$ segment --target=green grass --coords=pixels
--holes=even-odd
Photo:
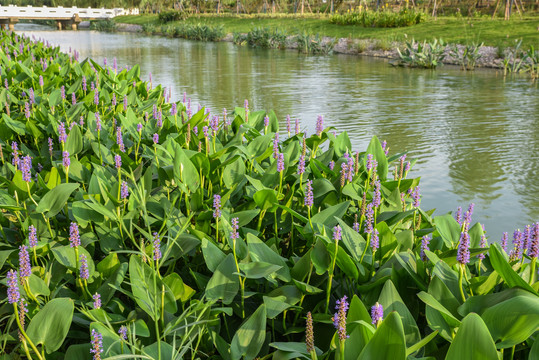
[[[516,39],[522,39],[525,47],[532,45],[539,48],[539,17],[537,16],[522,19],[513,19],[508,21],[487,19],[447,18],[430,19],[423,23],[405,28],[365,28],[353,25],[343,25],[329,24],[329,17],[292,17],[288,16],[276,17],[261,16],[263,17],[209,16],[191,16],[185,23],[202,23],[210,25],[223,25],[226,33],[239,32],[247,33],[255,27],[279,28],[290,34],[297,34],[304,31],[308,33],[339,38],[353,38],[403,41],[406,37],[418,40],[431,40],[435,38],[440,38],[449,43],[458,43],[483,42],[487,45],[496,46],[511,46]],[[158,24],[157,15],[142,15],[138,16],[124,16],[115,18],[115,22],[135,24],[153,23]]]

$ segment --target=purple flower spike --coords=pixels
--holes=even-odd
[[[264,127],[268,127],[269,125],[269,117],[266,115],[264,118]]]
[[[295,123],[295,133],[296,135],[300,133],[300,128],[299,119],[296,118]]]
[[[25,118],[28,119],[29,119],[31,115],[30,109],[30,105],[27,101],[25,104]]]
[[[94,307],[94,309],[100,309],[101,307],[101,295],[99,293],[95,293],[92,297],[94,301],[93,305]]]
[[[67,137],[64,123],[62,122],[60,122],[58,126],[59,140],[60,142],[65,143],[65,142],[67,139]]]
[[[159,142],[159,135],[158,133],[154,133],[153,138],[153,142],[154,144],[158,144]]]
[[[336,242],[340,241],[342,237],[342,230],[340,226],[338,225],[333,228],[333,240]]]
[[[121,199],[127,199],[129,195],[128,186],[126,182],[124,181],[122,181],[121,188]]]
[[[39,77],[39,86],[42,88],[44,86],[44,82],[43,77],[41,74]],[[7,82],[7,79],[6,80]]]
[[[141,133],[143,128],[143,124],[142,123],[138,123],[137,126],[137,132]]]
[[[488,246],[487,239],[485,233],[485,229],[484,224],[481,224],[482,232],[482,233],[480,241],[480,246],[481,248],[485,248]],[[480,260],[482,260],[485,258],[485,254],[483,253],[479,254],[477,256]]]
[[[123,142],[122,130],[121,127],[118,126],[116,129],[117,144],[118,144],[120,151],[125,152],[125,146]]]
[[[61,88],[61,96],[62,100],[66,100],[65,88],[66,87],[62,85]]]
[[[373,202],[373,206],[375,207],[379,207],[381,204],[381,191],[380,186],[381,188],[381,184],[380,180],[376,180],[374,184],[375,189],[374,187]]]
[[[464,216],[464,223],[466,224],[465,226],[469,227],[470,223],[471,225],[473,211],[475,204],[471,202],[467,211]]]
[[[287,124],[286,126],[288,135],[290,135],[291,129],[291,120],[290,115],[287,115],[286,118],[286,124]]]
[[[88,280],[89,278],[89,272],[87,260],[85,254],[80,254],[79,259],[79,275],[82,280]]]
[[[32,162],[31,158],[28,154],[27,156],[23,157],[21,162],[22,180],[29,183],[32,182],[31,175]]]
[[[413,200],[413,207],[418,208],[420,203],[421,198],[419,185],[418,187],[417,185],[413,190],[411,195]]]
[[[83,76],[82,79],[82,87],[84,92],[88,91],[87,90],[87,80],[85,76]],[[43,86],[42,83],[42,76],[40,76],[40,84],[41,88]]]
[[[123,102],[123,110],[126,111],[127,111],[128,104],[128,100],[127,95],[124,95]]]
[[[19,247],[19,261],[20,277],[23,278],[28,278],[31,274],[31,268],[29,254],[27,250],[27,246],[23,245]]]
[[[470,245],[470,239],[467,228],[461,234],[458,246],[458,250],[456,259],[461,265],[465,265],[469,263],[470,259],[470,253],[469,249]]]
[[[316,132],[317,136],[321,136],[322,133],[324,128],[323,127],[323,117],[322,115],[318,115],[316,125]]]
[[[426,236],[423,236],[421,244],[420,257],[422,261],[427,261],[428,259],[425,253],[426,250],[429,250],[429,244],[431,239],[428,235],[424,235]]]
[[[66,169],[67,168],[70,166],[70,155],[68,151],[63,151],[63,165]]]
[[[101,360],[101,354],[103,351],[103,347],[102,334],[100,333],[94,329],[92,329],[91,334],[91,341],[92,347],[89,352],[93,354],[93,360]]]
[[[455,216],[455,220],[459,223],[457,224],[462,225],[462,208],[459,206],[457,209],[456,215]]]
[[[278,154],[277,165],[277,171],[279,172],[283,172],[284,170],[284,154],[280,153]]]
[[[101,131],[102,127],[101,125],[101,121],[99,113],[95,113],[96,123],[96,129],[98,132]]]
[[[300,158],[298,164],[298,170],[297,172],[299,176],[305,172],[305,156],[303,154],[299,156],[301,157]]]
[[[153,243],[153,258],[155,261],[159,260],[162,256],[160,248],[160,238],[158,233],[156,232],[153,233],[154,238]]]
[[[313,206],[314,200],[313,202],[313,197],[312,180],[308,180],[306,185],[306,189],[304,201],[304,205],[308,207],[309,207]]]
[[[221,196],[217,194],[214,194],[213,201],[213,206],[214,210],[213,215],[214,218],[220,218],[221,216]]]
[[[379,233],[377,229],[373,229],[371,240],[370,244],[372,249],[373,253],[376,252],[379,247]]]
[[[368,154],[367,156],[366,167],[367,171],[370,172],[373,168],[373,156],[372,154]]]
[[[346,314],[350,305],[347,301],[347,296],[345,295],[339,300],[337,300],[335,308],[337,311],[332,318],[334,326],[337,330],[340,341],[344,341],[349,337],[346,332]]]
[[[116,156],[115,154],[115,165],[118,170],[121,168],[122,164],[121,156],[117,154]]]
[[[279,137],[278,133],[275,133],[275,134],[273,142],[273,158],[276,159],[278,158],[279,150]]]
[[[37,233],[37,229],[32,225],[30,225],[29,228],[29,232],[28,239],[30,248],[33,248],[37,246],[38,244]]]
[[[232,231],[230,235],[231,240],[235,240],[239,238],[239,232],[238,234],[239,224],[239,219],[238,217],[234,217],[231,222],[232,226]]]
[[[507,248],[508,234],[509,233],[505,232],[502,235],[501,242],[501,246],[504,251],[507,252]]]
[[[329,167],[331,171],[333,171],[335,164],[335,163],[332,159],[329,163]]]
[[[121,339],[125,341],[127,340],[127,327],[124,325],[122,325],[118,331],[118,333]]]
[[[531,242],[532,236],[532,232],[531,227],[530,225],[526,225],[523,236],[523,252],[525,253],[529,248]]]
[[[78,224],[75,222],[71,222],[70,229],[70,235],[69,239],[71,248],[72,247],[77,247],[81,245],[79,230]]]
[[[374,208],[372,203],[369,203],[366,208],[366,216],[365,231],[367,234],[372,233],[372,232],[374,228]]]
[[[513,260],[521,258],[523,253],[523,233],[519,230],[515,230],[514,234],[513,235],[513,242],[514,248],[512,252],[512,256],[511,256]]]
[[[531,258],[537,258],[539,255],[539,222],[538,222],[534,224],[534,227],[533,236],[530,244],[529,253],[528,253]]]
[[[12,270],[10,270],[7,274],[8,298],[8,302],[11,304],[15,304],[19,301],[20,297],[19,286],[18,275],[16,271]]]
[[[372,324],[377,326],[382,322],[383,318],[383,306],[377,302],[373,307],[372,305],[371,312]]]
[[[94,103],[96,106],[99,105],[99,93],[97,88],[95,89],[94,90]]]

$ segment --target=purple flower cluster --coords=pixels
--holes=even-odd
[[[121,152],[125,152],[125,146],[123,140],[122,131],[121,127],[117,126],[116,131],[117,143]]]
[[[154,144],[158,144],[159,142],[159,135],[158,133],[154,133],[153,138],[153,142]]]
[[[305,171],[305,155],[301,154],[300,157],[298,164],[298,175],[302,175]]]
[[[283,153],[279,153],[278,155],[277,162],[277,171],[279,172],[283,172],[284,170],[284,155]]]
[[[11,304],[16,304],[19,300],[20,296],[19,287],[18,275],[16,271],[12,270],[10,270],[7,274],[8,298],[8,302]]]
[[[462,207],[459,206],[457,209],[456,215],[455,216],[455,220],[459,223],[457,224],[462,225]]]
[[[523,235],[522,233],[519,229],[514,231],[513,236],[513,244],[514,248],[511,252],[510,257],[513,260],[519,259],[522,257],[523,251]]]
[[[70,227],[70,235],[69,239],[70,243],[70,247],[77,247],[81,245],[81,243],[78,224],[75,222],[71,222]]]
[[[53,154],[53,139],[49,137],[48,140],[48,147],[49,153],[52,158]]]
[[[330,170],[333,171],[335,164],[336,163],[332,160],[331,160],[328,165]]]
[[[37,229],[32,225],[29,226],[29,231],[28,240],[30,248],[36,247],[38,244],[37,233]]]
[[[423,236],[421,243],[420,256],[420,257],[422,261],[427,261],[428,259],[425,252],[427,250],[429,250],[429,246],[431,238],[427,235]]]
[[[509,233],[505,232],[502,235],[501,242],[501,246],[504,251],[507,252],[507,248],[508,234]]]
[[[23,181],[30,183],[32,181],[31,176],[32,161],[30,156],[28,155],[24,157],[23,157],[21,162],[21,166],[22,176]]]
[[[379,233],[377,229],[373,229],[370,245],[372,249],[373,253],[375,253],[379,247]]]
[[[381,204],[381,184],[380,180],[376,180],[374,184],[374,188],[373,199],[372,201],[375,208],[379,207]]]
[[[31,274],[31,268],[29,254],[27,250],[27,246],[23,245],[19,247],[19,261],[20,277],[24,279],[24,278],[28,278]]]
[[[358,221],[358,216],[356,212],[355,216],[355,220],[353,224],[353,230],[359,233],[360,229],[360,225]]]
[[[539,255],[539,222],[538,222],[534,224],[534,228],[532,240],[531,239],[528,255],[532,258],[537,258]]]
[[[460,264],[465,265],[470,262],[470,253],[469,249],[470,245],[470,237],[468,233],[468,229],[466,227],[465,231],[461,232],[456,259]]]
[[[126,182],[124,181],[122,181],[121,188],[121,199],[127,199],[129,195],[128,186]]]
[[[128,100],[127,95],[124,95],[123,102],[123,108],[124,112],[127,111],[128,105]]]
[[[335,308],[337,311],[332,318],[333,324],[337,330],[340,341],[344,341],[349,337],[346,332],[346,318],[347,312],[349,308],[349,304],[347,301],[347,297],[345,294],[341,299],[336,301],[336,305]]]
[[[316,125],[316,132],[317,136],[321,136],[322,133],[324,129],[323,124],[323,117],[322,115],[318,115]]]
[[[103,345],[102,334],[100,333],[94,329],[92,329],[91,334],[91,340],[92,348],[90,349],[90,353],[93,353],[93,360],[101,360],[101,354],[103,351]]]
[[[421,197],[420,193],[420,189],[419,186],[416,186],[413,190],[411,194],[412,200],[413,198],[413,204],[412,204],[414,208],[418,208],[420,204]]]
[[[96,129],[98,132],[101,131],[102,128],[100,116],[98,112],[95,113],[96,123]]]
[[[314,201],[313,197],[312,180],[308,180],[306,184],[306,189],[304,201],[304,205],[308,207],[314,206],[313,205]]]
[[[377,302],[376,304],[372,306],[371,310],[371,314],[372,324],[375,325],[379,326],[378,325],[383,319],[383,306]]]
[[[374,208],[372,203],[369,203],[366,208],[366,215],[365,232],[368,234],[372,233],[374,229]]]
[[[276,159],[277,159],[279,152],[279,133],[275,133],[273,141],[273,158]]]
[[[127,327],[124,325],[122,325],[118,331],[118,333],[121,339],[125,341],[127,340]]]
[[[160,248],[160,238],[158,233],[154,231],[153,236],[154,237],[153,244],[153,258],[155,261],[159,260],[162,256]]]
[[[70,155],[68,151],[63,151],[63,166],[66,168],[70,166]]]
[[[291,130],[291,120],[290,115],[287,115],[286,118],[286,126],[288,135],[290,136]]]
[[[300,126],[299,119],[296,118],[295,123],[295,133],[296,135],[300,133]]]
[[[214,218],[220,218],[221,216],[221,196],[217,194],[214,194],[213,201],[213,206],[214,210],[213,215]]]
[[[335,242],[336,243],[341,240],[342,236],[342,228],[338,225],[333,228],[333,239]]]
[[[269,125],[269,117],[266,115],[264,118],[264,126],[266,129]]]
[[[238,234],[239,224],[239,219],[240,218],[236,217],[231,220],[232,230],[231,234],[230,235],[231,240],[235,240],[239,238],[239,232]]]
[[[67,139],[67,135],[66,133],[65,126],[64,122],[60,122],[58,126],[59,140],[61,143],[65,143]]]
[[[89,278],[89,271],[87,259],[85,255],[86,254],[80,254],[79,259],[79,274],[81,279],[84,280],[88,280]]]
[[[115,156],[115,165],[118,170],[121,168],[122,164],[121,156],[117,154]]]
[[[101,296],[100,294],[96,292],[92,297],[94,301],[93,305],[94,309],[100,309],[102,304],[101,303]]]
[[[480,241],[480,246],[481,248],[485,248],[489,245],[487,243],[487,239],[485,233],[485,228],[483,223],[482,225],[481,223],[482,233]],[[479,254],[477,256],[478,259],[482,260],[485,258],[485,254],[483,253]]]

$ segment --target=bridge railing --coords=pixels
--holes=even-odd
[[[33,18],[54,19],[71,18],[75,15],[77,15],[81,18],[96,19],[107,19],[122,15],[135,15],[139,13],[139,9],[125,9],[121,8],[107,9],[103,8],[99,9],[95,8],[61,7],[40,7],[26,6],[26,7],[11,5],[0,6],[0,18]]]

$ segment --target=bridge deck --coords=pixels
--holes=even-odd
[[[59,20],[70,19],[77,15],[81,19],[89,20],[100,19],[109,19],[119,15],[138,14],[138,9],[125,10],[122,8],[109,9],[81,8],[73,7],[69,8],[59,7],[37,7],[27,6],[25,7],[9,5],[7,6],[0,6],[0,19],[8,19],[12,18],[25,19],[50,19]]]

